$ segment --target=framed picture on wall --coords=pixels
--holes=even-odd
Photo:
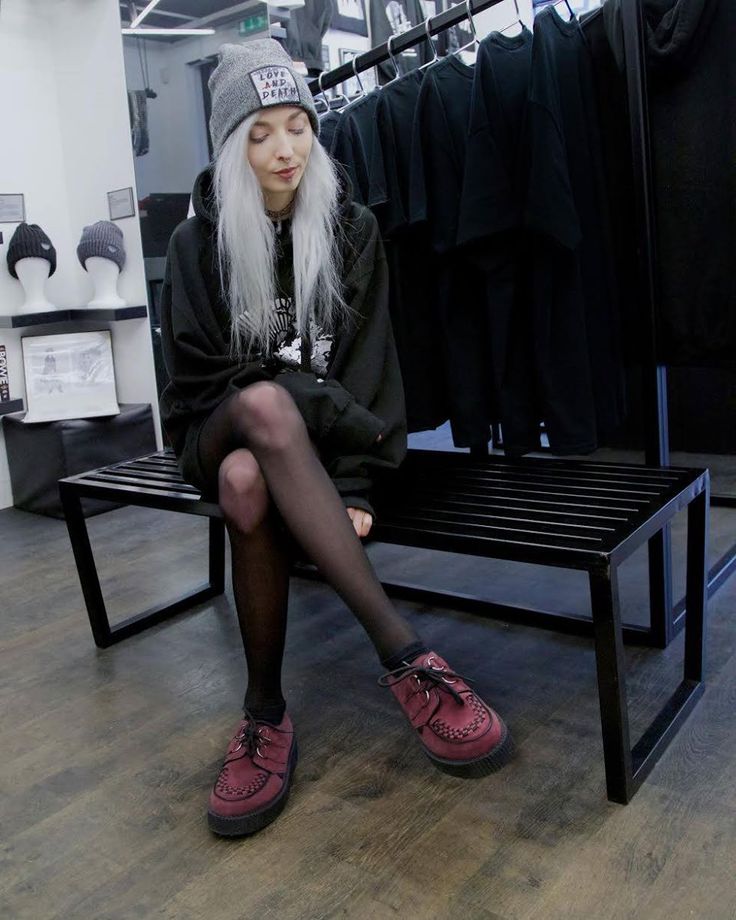
[[[38,336],[26,336],[21,338],[26,390],[27,413],[24,418],[24,423],[45,422],[66,419],[117,415],[120,411],[117,399],[110,331],[104,330],[95,332],[83,332]]]
[[[333,0],[333,13],[330,25],[331,29],[349,32],[368,37],[368,29],[363,0]]]
[[[368,92],[376,87],[375,71],[374,67],[359,73],[361,82],[364,90]],[[353,77],[341,85],[341,91],[349,97],[356,95],[360,92],[360,87],[357,79]],[[339,49],[340,65],[350,62],[355,57],[363,52],[350,49]]]

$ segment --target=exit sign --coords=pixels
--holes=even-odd
[[[243,20],[239,24],[239,34],[244,35],[250,35],[254,33],[261,32],[269,30],[269,19],[267,9],[262,12],[254,14]]]

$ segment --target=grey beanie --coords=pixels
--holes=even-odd
[[[86,271],[86,260],[91,257],[100,257],[115,262],[122,272],[126,259],[123,234],[119,227],[110,221],[100,221],[88,226],[85,226],[77,249],[78,259]]]
[[[23,222],[18,225],[9,243],[7,254],[7,264],[11,276],[17,279],[16,263],[26,258],[42,258],[50,263],[49,277],[54,274],[56,267],[56,251],[49,238],[39,225]]]
[[[241,45],[225,44],[220,47],[218,64],[208,80],[212,107],[210,121],[210,130],[215,158],[219,154],[225,141],[236,127],[251,114],[265,107],[279,105],[294,105],[302,107],[308,114],[315,134],[319,134],[319,120],[311,92],[304,78],[294,70],[292,60],[279,43],[272,39],[262,39]]]

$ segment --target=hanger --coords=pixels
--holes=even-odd
[[[499,31],[504,32],[518,24],[522,31],[524,30],[525,26],[520,14],[520,8],[519,10],[518,0],[513,0],[516,12],[516,19],[511,23]]]
[[[576,19],[575,13],[570,4],[569,0],[555,0],[553,6],[557,7],[563,1],[569,13],[569,21],[572,21]]]
[[[429,45],[432,51],[433,57],[432,59],[419,67],[418,70],[424,70],[439,60],[436,47],[432,39],[429,25],[430,17],[428,16],[424,22],[425,31]]]
[[[317,107],[317,103],[321,103],[324,107],[323,111],[318,110],[318,114],[324,114],[330,110],[329,102],[325,94],[322,84],[323,73],[321,72],[318,76],[318,81],[319,93],[315,94],[315,107]]]
[[[473,38],[467,45],[458,49],[453,53],[456,55],[464,51],[477,47],[478,43],[478,37],[472,14],[471,4],[471,0],[465,0],[467,15]]]
[[[359,87],[360,93],[354,98],[359,98],[366,95],[366,91],[359,76],[357,69],[356,63],[358,54],[355,54],[352,59],[352,65],[353,73],[355,77]]]
[[[400,75],[399,67],[398,66],[392,50],[392,40],[397,36],[391,35],[387,40],[387,49],[390,59],[395,71],[395,75],[394,76],[389,83],[392,83],[399,79]]]

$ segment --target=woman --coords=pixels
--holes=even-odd
[[[215,833],[234,836],[253,833],[273,821],[287,801],[298,748],[281,687],[292,540],[316,564],[365,629],[388,673],[379,681],[391,689],[433,761],[442,768],[471,775],[500,766],[510,752],[510,738],[502,721],[435,652],[430,651],[393,607],[376,578],[359,539],[370,533],[374,515],[368,499],[372,475],[399,466],[407,446],[402,386],[388,313],[386,263],[373,214],[352,202],[328,156],[315,140],[319,123],[309,89],[277,42],[264,39],[241,46],[224,45],[211,81],[214,166],[198,177],[194,193],[195,216],[179,226],[171,239],[161,307],[164,353],[170,381],[161,399],[162,417],[186,478],[221,505],[231,543],[233,587],[248,669],[244,710],[209,801],[208,822]]]

